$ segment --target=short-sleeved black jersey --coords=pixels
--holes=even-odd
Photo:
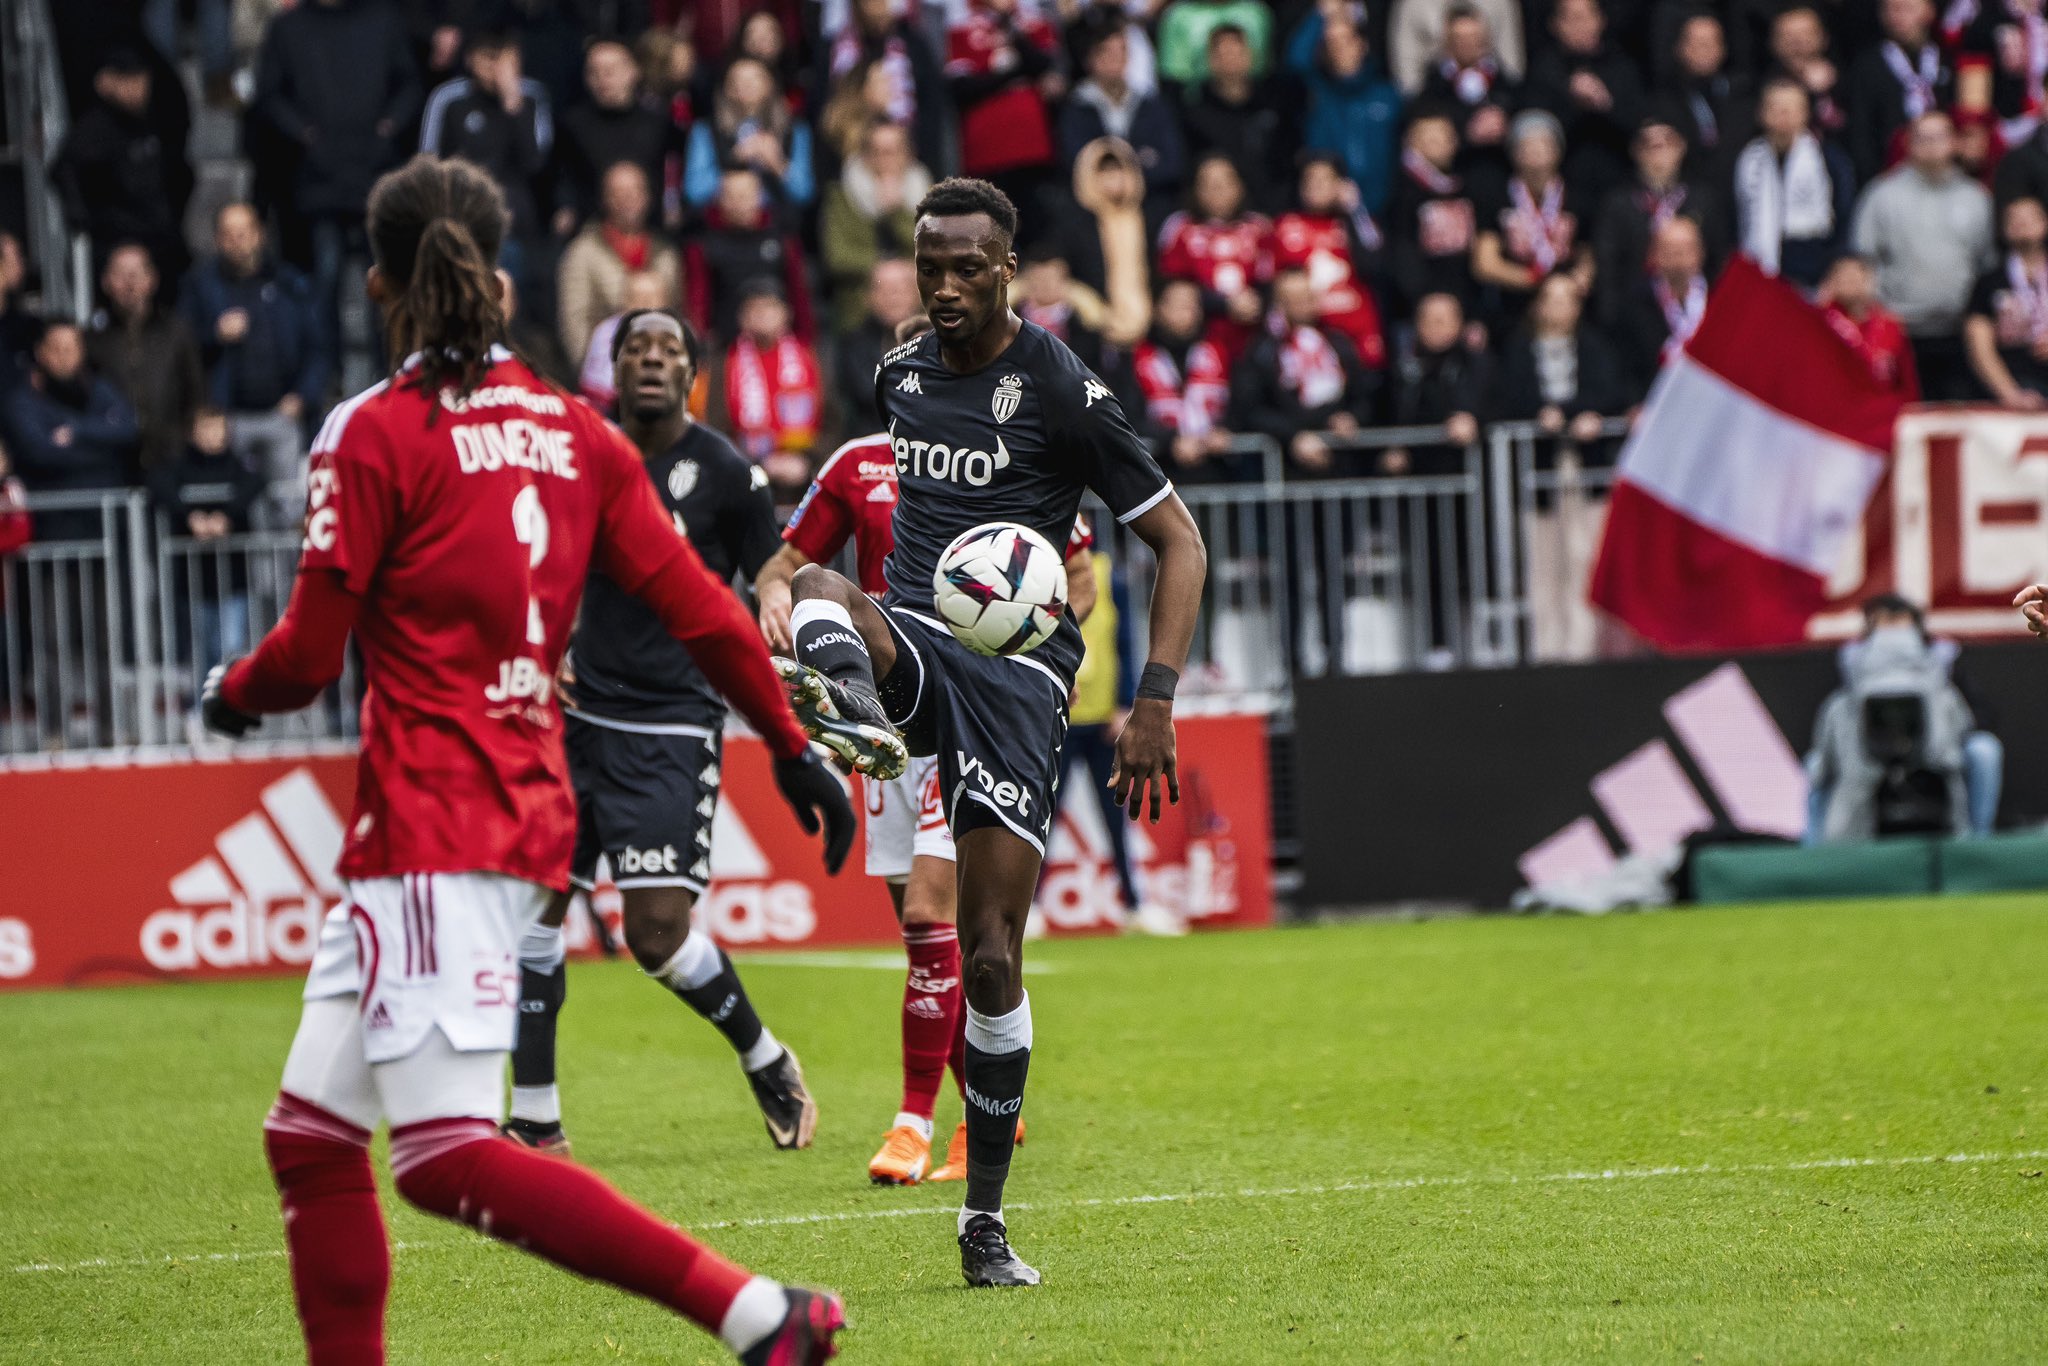
[[[989,522],[1017,522],[1032,528],[1058,549],[1066,545],[1084,490],[1093,490],[1120,521],[1130,521],[1166,497],[1172,486],[1106,385],[1057,338],[1028,320],[1008,349],[978,373],[956,375],[941,362],[937,335],[929,333],[886,354],[875,375],[877,405],[889,432],[899,487],[885,604],[932,614],[934,570],[947,544],[966,531]],[[1079,630],[1070,612],[1052,637],[1031,654],[1071,682],[1082,652]]]
[[[654,613],[595,568],[589,575],[578,624],[568,652],[575,681],[568,697],[574,711],[590,718],[642,725],[719,727],[726,705]],[[724,436],[694,422],[667,453],[644,463],[663,501],[716,577],[728,583],[738,571],[750,581],[781,544],[765,472],[738,452]]]

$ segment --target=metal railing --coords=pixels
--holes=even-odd
[[[48,173],[68,130],[69,112],[47,0],[9,0],[3,5],[5,29],[0,32],[0,81],[4,86],[8,124],[18,142],[26,202],[27,250],[39,271],[43,313],[83,320],[89,312],[91,272],[88,243],[68,222]]]

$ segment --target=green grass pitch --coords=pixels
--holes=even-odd
[[[1494,918],[1347,925],[1158,942],[1094,941],[1031,946],[1036,1048],[1010,1219],[1019,1248],[1047,1277],[1036,1291],[966,1292],[951,1239],[958,1187],[870,1188],[864,1164],[896,1106],[899,973],[863,965],[743,964],[765,1018],[800,1051],[823,1110],[815,1149],[772,1152],[724,1043],[624,963],[575,967],[563,1035],[565,1106],[581,1158],[754,1268],[845,1292],[850,1362],[1662,1361],[2041,1361],[2048,1354],[2048,921],[2037,898],[1685,911],[1599,920]],[[297,1356],[280,1233],[257,1135],[296,1012],[292,982],[0,996],[0,1361],[268,1364]],[[400,1207],[386,1198],[399,1249],[389,1323],[393,1362],[715,1362],[714,1343],[666,1315]]]

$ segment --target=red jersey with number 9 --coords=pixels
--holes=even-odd
[[[503,350],[472,393],[429,396],[402,374],[335,409],[312,448],[302,570],[336,570],[363,605],[354,629],[369,685],[363,706],[357,793],[338,871],[354,879],[423,871],[491,871],[562,886],[574,837],[574,810],[554,693],[554,678],[593,562],[630,592],[692,565],[711,595],[727,597],[662,509],[635,447],[588,406],[543,382]],[[801,747],[801,732],[773,736],[779,750]]]

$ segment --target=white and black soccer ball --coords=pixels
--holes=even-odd
[[[1065,563],[1057,550],[1039,533],[1018,523],[999,522],[978,526],[956,538],[940,556],[934,575],[935,606],[954,636],[975,653],[992,657],[1018,654],[1036,648],[1052,635],[1065,612],[1068,587]]]

